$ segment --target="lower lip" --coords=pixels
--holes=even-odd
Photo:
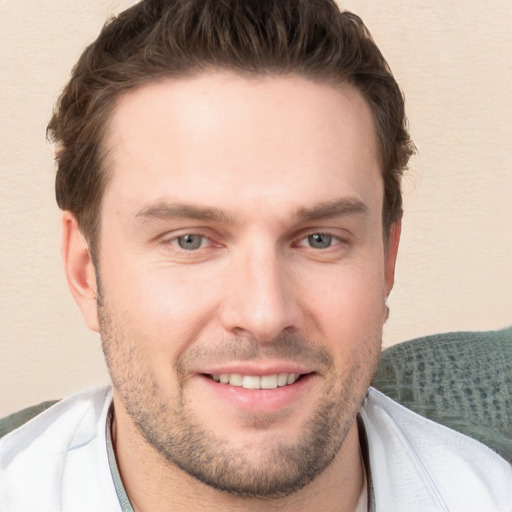
[[[226,384],[221,384],[206,376],[201,376],[204,383],[215,395],[221,399],[230,403],[240,409],[249,410],[255,412],[273,412],[278,411],[300,400],[307,393],[308,389],[312,386],[314,378],[314,374],[309,374],[303,376],[293,384],[269,390],[252,390]]]

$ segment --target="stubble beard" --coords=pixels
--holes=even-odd
[[[98,302],[102,344],[113,385],[126,411],[147,443],[156,450],[164,464],[179,468],[196,479],[215,489],[237,497],[268,499],[288,496],[310,483],[330,465],[340,450],[347,435],[353,425],[375,370],[380,350],[380,341],[367,343],[368,351],[359,354],[345,370],[343,377],[336,375],[331,356],[321,349],[318,358],[323,360],[325,367],[323,392],[313,413],[304,426],[298,439],[291,443],[269,439],[256,454],[252,445],[234,447],[228,438],[202,424],[192,411],[182,385],[172,397],[160,388],[153,371],[139,345],[141,338],[125,327],[130,323],[116,320],[100,298]],[[266,350],[282,353],[292,347],[305,347],[305,340],[289,335],[284,335],[272,343],[265,343]],[[232,340],[231,344],[238,357],[245,351],[248,360],[261,351],[257,343],[245,340]]]

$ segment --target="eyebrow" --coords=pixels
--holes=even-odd
[[[202,207],[186,204],[176,204],[164,202],[158,202],[158,203],[143,207],[135,215],[136,220],[143,222],[154,220],[166,220],[176,218],[184,218],[205,221],[229,224],[231,225],[236,224],[234,218],[221,209],[213,207]],[[343,198],[319,204],[311,208],[301,208],[295,215],[299,222],[308,222],[322,220],[340,216],[360,215],[366,213],[369,208],[361,201],[354,198]]]
[[[322,203],[311,208],[303,208],[299,210],[297,216],[300,221],[307,222],[322,220],[340,216],[362,215],[368,211],[368,207],[361,201],[355,198],[341,198],[333,201]]]
[[[144,207],[136,213],[135,218],[142,222],[154,220],[166,220],[174,218],[183,218],[222,223],[233,224],[235,220],[221,209],[215,208],[205,208],[184,204],[173,204],[164,202],[160,202],[155,204]]]

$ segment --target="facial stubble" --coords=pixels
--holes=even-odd
[[[268,499],[290,495],[310,483],[329,466],[338,454],[359,410],[376,367],[381,343],[370,343],[367,353],[358,352],[342,376],[337,375],[331,355],[323,348],[314,349],[300,337],[286,334],[265,345],[265,356],[281,356],[301,353],[316,358],[322,368],[323,390],[309,419],[305,421],[299,437],[292,442],[278,440],[270,434],[257,452],[249,439],[246,446],[234,446],[231,440],[201,422],[194,413],[184,377],[188,360],[195,358],[193,349],[189,355],[185,352],[171,371],[175,372],[179,383],[173,395],[161,388],[155,373],[143,351],[145,343],[143,335],[129,330],[127,319],[111,310],[100,295],[98,301],[102,343],[112,382],[121,402],[140,434],[155,451],[163,464],[178,468],[210,487],[234,496]],[[257,358],[263,350],[257,342],[245,339],[225,341],[216,357],[235,357],[240,360]],[[252,427],[261,431],[270,426],[264,417],[253,416]],[[205,350],[196,350],[205,358]]]

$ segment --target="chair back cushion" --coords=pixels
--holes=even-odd
[[[419,338],[390,347],[384,351],[372,385],[406,407],[432,420],[479,440],[512,462],[512,326],[502,330],[486,332],[456,332]]]

